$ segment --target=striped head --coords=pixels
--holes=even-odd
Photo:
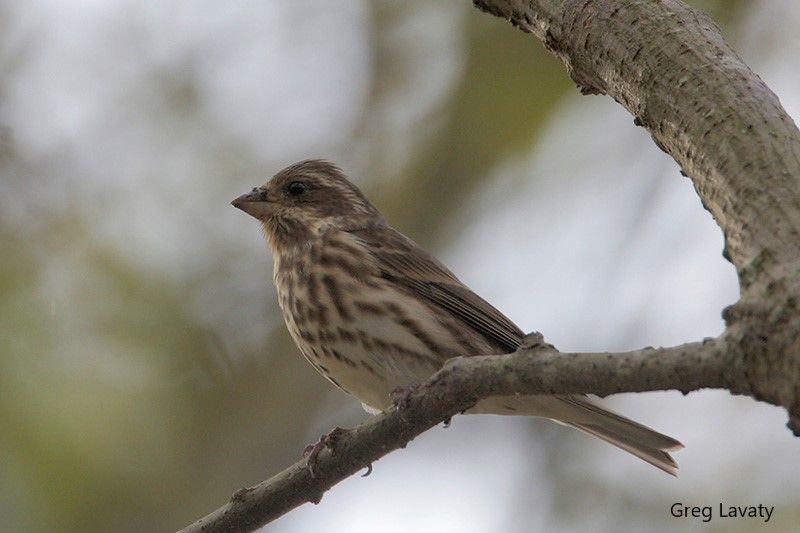
[[[328,161],[311,159],[299,162],[283,169],[263,185],[233,200],[233,205],[261,221],[269,243],[274,253],[280,253],[283,248],[302,244],[330,228],[362,227],[381,220],[381,215],[360,190],[348,180],[340,169]]]

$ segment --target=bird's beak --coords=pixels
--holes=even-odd
[[[267,198],[267,192],[264,188],[256,187],[249,192],[234,199],[231,203],[233,206],[260,220],[265,220],[273,215],[273,207]]]

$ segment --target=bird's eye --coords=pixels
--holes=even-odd
[[[305,192],[308,188],[306,184],[300,181],[295,181],[290,183],[287,190],[291,194],[295,196],[299,195]]]

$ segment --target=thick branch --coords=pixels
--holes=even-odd
[[[604,395],[617,393],[675,389],[687,392],[704,388],[724,388],[745,392],[746,384],[737,361],[737,350],[730,347],[725,339],[721,338],[669,348],[656,349],[650,348],[624,353],[560,353],[551,346],[542,344],[522,348],[514,354],[453,359],[413,394],[403,409],[386,412],[355,428],[338,433],[331,450],[324,450],[318,457],[312,473],[303,459],[277,475],[253,487],[237,491],[227,504],[183,530],[186,533],[254,530],[306,502],[318,503],[326,490],[394,450],[403,447],[416,436],[472,406],[477,400],[491,396],[521,394],[562,394],[597,393]]]
[[[677,0],[473,0],[476,7],[508,20],[525,32],[531,33],[566,64],[568,71],[584,93],[608,94],[633,114],[636,124],[647,128],[658,146],[673,157],[694,183],[695,189],[725,234],[725,255],[737,268],[743,298],[725,313],[728,334],[744,347],[752,396],[788,408],[793,429],[800,435],[800,193],[800,132],[775,95],[726,43],[717,26],[707,16]]]

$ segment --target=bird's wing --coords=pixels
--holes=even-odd
[[[381,225],[350,231],[353,235],[366,244],[380,271],[381,276],[398,284],[416,295],[445,309],[492,343],[509,352],[516,350],[525,335],[514,323],[495,308],[464,285],[458,278],[436,259],[412,241],[389,226]]]

